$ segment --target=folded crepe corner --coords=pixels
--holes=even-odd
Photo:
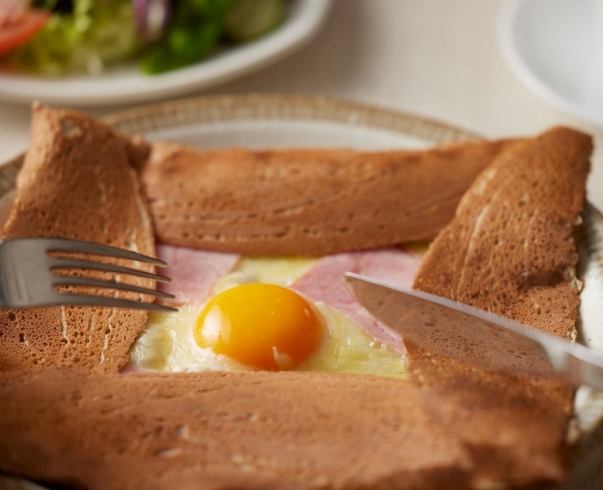
[[[151,222],[132,166],[148,152],[143,143],[134,143],[93,119],[77,112],[34,104],[32,117],[31,144],[18,177],[15,199],[2,232],[2,238],[41,236],[81,239],[127,248],[147,254],[154,254],[154,239]],[[25,310],[1,309],[0,314],[0,366],[1,370],[63,365],[116,371],[127,362],[130,345],[144,329],[147,316],[144,312],[119,309],[68,307],[50,307]],[[133,284],[153,286],[147,279],[136,279]]]
[[[415,288],[503,315],[544,331],[570,339],[575,338],[579,314],[579,284],[575,277],[579,257],[577,239],[585,198],[585,185],[592,146],[591,138],[572,129],[554,128],[535,138],[520,143],[502,154],[479,176],[460,202],[454,218],[432,244],[415,279]],[[573,404],[573,389],[562,382],[497,374],[427,352],[415,345],[407,344],[409,360],[415,383],[420,386],[426,409],[466,446],[474,456],[477,470],[474,476],[481,486],[503,481],[513,485],[522,485],[540,480],[561,480],[566,472],[566,434]]]

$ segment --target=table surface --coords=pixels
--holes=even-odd
[[[214,94],[225,93],[268,92],[324,94],[351,98],[439,119],[491,137],[534,134],[556,124],[565,124],[585,130],[595,136],[596,146],[603,147],[603,129],[590,127],[557,111],[531,93],[516,79],[503,59],[497,45],[495,23],[501,1],[462,0],[337,0],[323,31],[308,45],[288,58],[261,71],[204,92]],[[0,104],[0,162],[26,148],[28,136],[29,109],[23,106]],[[593,169],[589,181],[589,200],[603,210],[603,150],[597,148],[593,160]],[[119,108],[110,107],[94,113],[110,112]]]

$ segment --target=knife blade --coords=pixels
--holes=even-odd
[[[542,377],[561,377],[575,386],[584,385],[603,390],[603,354],[585,346],[547,333],[501,316],[441,297],[420,291],[392,286],[373,278],[350,272],[345,274],[345,284],[361,305],[380,321],[402,335],[403,339],[438,354],[496,371],[514,374],[519,373]]]

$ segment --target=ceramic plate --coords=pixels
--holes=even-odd
[[[499,17],[498,34],[501,50],[516,75],[528,88],[560,110],[588,123],[603,127],[603,0],[507,0],[503,5]]]
[[[0,72],[0,99],[27,103],[36,100],[72,106],[96,106],[153,100],[211,86],[256,70],[282,58],[302,46],[316,34],[326,18],[333,0],[289,0],[286,18],[282,25],[273,32],[255,41],[236,47],[230,48],[203,61],[178,70],[154,76],[141,74],[135,65],[119,65],[97,76],[77,75],[53,79],[36,76]]]
[[[105,120],[122,130],[143,135],[152,140],[168,140],[201,148],[243,146],[248,147],[344,147],[362,149],[420,148],[457,141],[479,139],[475,134],[421,117],[331,98],[270,95],[200,97],[140,107],[109,116]],[[569,434],[576,445],[574,471],[569,489],[592,490],[603,488],[603,443],[598,434],[603,408],[601,395],[581,388],[576,403],[577,417]],[[603,216],[589,206],[585,214],[585,237],[583,244],[585,286],[582,298],[582,336],[587,343],[603,349],[603,305],[600,300],[603,295]],[[0,169],[0,196],[9,196],[21,160],[17,159]]]

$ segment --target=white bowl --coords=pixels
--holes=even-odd
[[[498,24],[498,37],[501,50],[516,76],[531,90],[561,111],[590,124],[603,127],[603,0],[506,0],[499,13]]]
[[[29,103],[34,99],[50,103],[86,107],[130,103],[163,98],[215,85],[261,68],[284,57],[302,46],[314,36],[322,25],[330,9],[333,0],[292,0],[288,3],[286,20],[275,31],[255,41],[228,49],[196,64],[166,73],[152,76],[142,74],[135,64],[119,65],[97,76],[79,75],[51,78],[18,73],[0,72],[0,100]]]

